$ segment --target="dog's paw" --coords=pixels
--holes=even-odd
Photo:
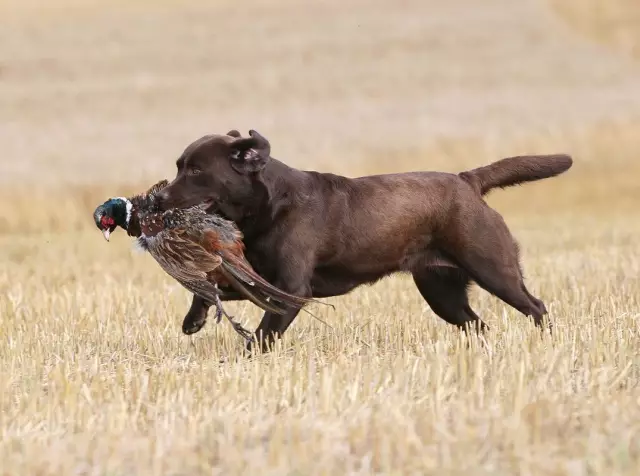
[[[191,335],[198,332],[203,328],[206,323],[206,319],[198,319],[194,320],[185,318],[182,325],[182,332],[187,335]]]

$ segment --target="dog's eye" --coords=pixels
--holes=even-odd
[[[190,168],[189,173],[191,175],[197,175],[201,173],[201,169],[200,169],[196,167],[192,167],[194,168]]]

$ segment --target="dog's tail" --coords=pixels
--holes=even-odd
[[[547,155],[517,156],[497,161],[489,165],[463,172],[458,175],[470,184],[480,195],[484,195],[494,188],[503,188],[527,182],[539,180],[559,175],[569,169],[573,163],[571,156],[563,154]]]

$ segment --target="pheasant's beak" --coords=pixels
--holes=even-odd
[[[104,237],[108,242],[111,232],[109,229],[103,229],[102,232]]]

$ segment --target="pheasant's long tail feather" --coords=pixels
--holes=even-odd
[[[268,301],[264,296],[260,296],[260,293],[254,292],[260,290],[251,290],[245,285],[246,280],[237,277],[234,273],[229,271],[227,267],[225,267],[223,261],[223,265],[219,269],[219,270],[234,288],[247,297],[251,302],[264,310],[280,314],[284,314],[287,310],[277,305],[277,303]]]
[[[231,273],[226,270],[224,266],[220,266],[220,271],[225,277],[236,289],[245,294],[250,301],[267,311],[271,311],[280,314],[284,314],[286,310],[277,306],[277,301],[267,301],[264,299],[256,296],[239,280],[234,277]],[[308,314],[329,328],[334,328],[325,321],[309,311],[307,309],[301,308],[301,310]],[[256,291],[260,291],[260,289],[256,289]],[[333,308],[334,306],[327,304]],[[270,298],[272,296],[266,296]]]
[[[236,279],[245,283],[260,294],[271,299],[293,307],[300,307],[312,302],[323,304],[332,307],[332,305],[310,298],[298,296],[288,293],[272,285],[259,275],[246,263],[231,253],[224,253],[221,268],[236,278]]]

